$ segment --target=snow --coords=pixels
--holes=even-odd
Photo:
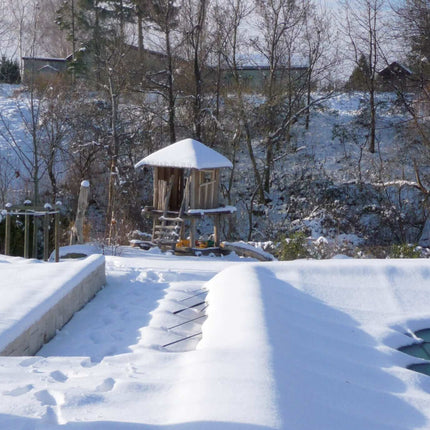
[[[191,139],[185,139],[168,146],[144,158],[135,165],[135,169],[142,166],[158,166],[197,169],[199,170],[226,167],[232,168],[232,164],[227,158],[198,141]]]
[[[227,205],[228,206],[217,207],[219,208],[205,209],[191,209],[187,210],[187,214],[191,215],[196,214],[202,215],[203,216],[206,214],[221,213],[219,212],[225,213],[229,213],[231,214],[236,212],[237,208],[233,206]]]
[[[157,249],[146,251],[122,247],[116,256],[106,256],[107,286],[84,308],[34,357],[0,357],[0,428],[27,429],[75,428],[81,430],[178,428],[183,429],[320,429],[341,430],[430,428],[430,378],[406,369],[407,365],[422,361],[397,351],[398,347],[413,342],[410,332],[430,327],[430,269],[427,260],[358,260],[337,258],[332,260],[258,263],[232,255],[222,258],[176,256],[162,253]],[[31,288],[34,277],[25,270],[46,271],[46,289],[58,278],[66,278],[68,269],[87,260],[47,264],[1,256],[0,261],[1,280],[15,286],[2,293],[3,300],[18,300],[24,286]],[[163,346],[187,337],[185,341]]]
[[[70,292],[72,288],[94,270],[104,257],[100,255],[92,255],[85,260],[52,264],[35,260],[28,260],[17,257],[6,257],[0,255],[0,269],[2,277],[0,284],[0,294],[2,298],[0,305],[0,350],[2,350],[22,333],[40,319],[49,309]]]
[[[240,250],[249,251],[253,253],[261,255],[261,259],[268,261],[273,261],[277,259],[271,254],[265,251],[259,246],[254,246],[248,243],[242,241],[232,242],[225,241],[223,246],[231,246],[238,250]]]

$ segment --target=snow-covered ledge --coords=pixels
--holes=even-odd
[[[63,327],[77,311],[90,301],[106,282],[105,271],[105,258],[101,255],[92,255],[84,259],[63,261],[55,264],[17,258],[0,256],[3,282],[0,282],[0,294],[4,299],[0,305],[0,355],[7,356],[24,356],[33,355]]]

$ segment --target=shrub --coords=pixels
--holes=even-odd
[[[21,79],[20,75],[19,66],[17,61],[8,59],[4,55],[1,59],[0,68],[0,82],[4,83],[15,84],[20,83]]]
[[[292,234],[290,238],[283,237],[280,242],[278,253],[278,260],[293,260],[301,258],[307,258],[310,256],[307,247],[306,248],[307,239],[306,235],[302,232],[297,232]]]
[[[390,249],[389,256],[391,258],[418,258],[422,257],[422,255],[421,251],[416,245],[408,244],[400,244],[398,245],[392,245]]]

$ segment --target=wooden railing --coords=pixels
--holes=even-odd
[[[49,258],[49,232],[51,217],[54,216],[54,238],[55,260],[57,263],[59,260],[59,208],[62,202],[57,202],[54,207],[48,203],[41,207],[31,206],[31,202],[27,201],[22,205],[12,205],[8,203],[2,213],[5,218],[5,255],[11,255],[11,241],[12,237],[11,233],[12,219],[14,217],[19,218],[24,216],[24,247],[23,258],[37,258],[37,242],[38,222],[39,218],[43,218],[43,258],[46,262]],[[31,220],[33,224],[33,246],[30,248],[30,230]]]

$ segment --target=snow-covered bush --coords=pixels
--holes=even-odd
[[[292,234],[290,238],[282,237],[278,248],[277,257],[280,260],[293,260],[303,258],[309,258],[310,256],[306,245],[307,239],[306,235],[302,232],[298,232]]]
[[[389,257],[392,258],[421,258],[423,255],[423,250],[422,248],[412,244],[400,244],[398,245],[392,245],[390,249],[390,252]]]

